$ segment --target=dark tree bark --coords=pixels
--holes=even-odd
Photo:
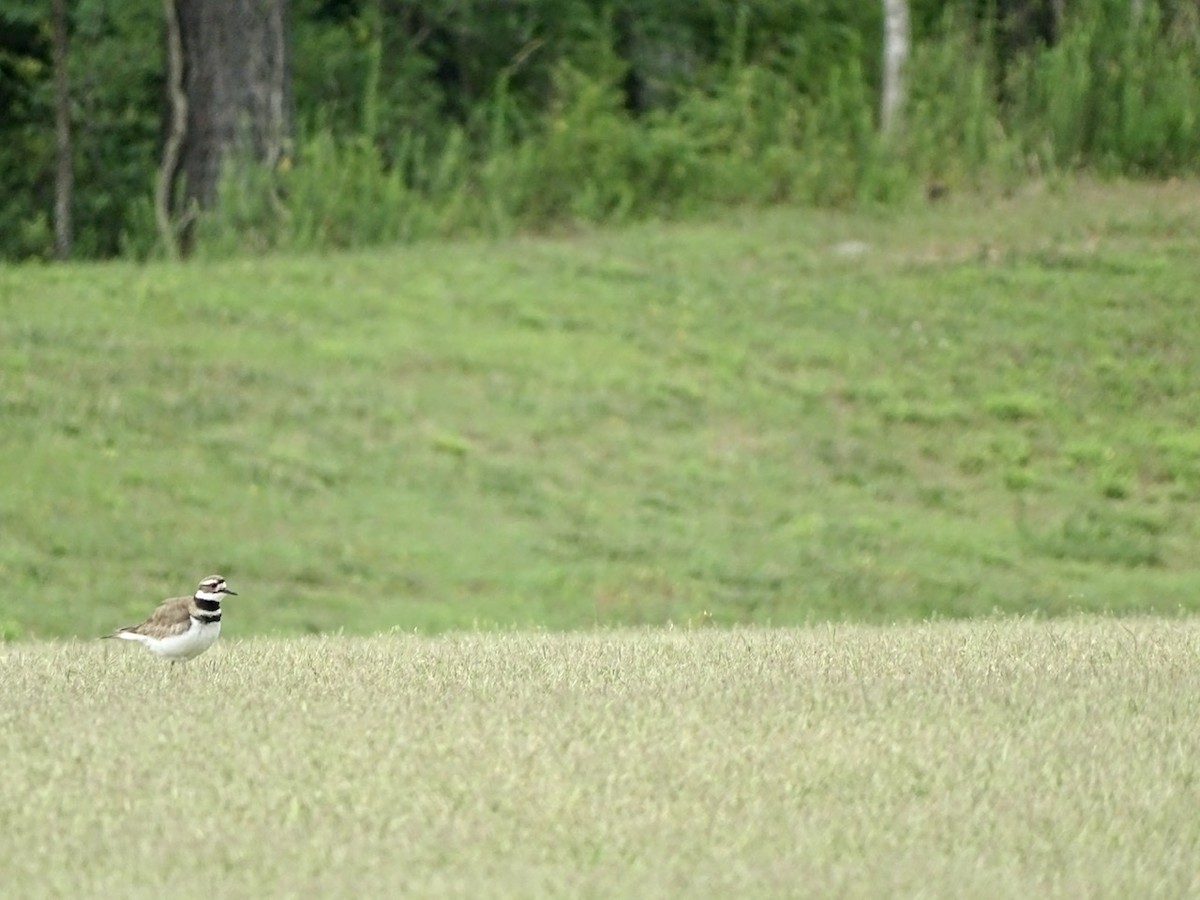
[[[177,175],[183,182],[181,195],[184,208],[175,212],[183,218],[185,250],[193,211],[211,206],[215,201],[222,172],[227,166],[258,165],[274,167],[288,151],[292,130],[290,75],[287,41],[287,0],[174,0],[183,57],[183,88],[186,99],[186,122]]]
[[[66,0],[52,0],[53,63],[55,92],[55,109],[56,161],[54,214],[53,219],[56,257],[63,261],[70,256],[73,237],[72,213],[73,197],[73,173],[70,119],[70,92],[67,66],[68,49]]]

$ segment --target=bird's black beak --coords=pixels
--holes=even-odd
[[[230,589],[227,586],[223,588],[222,593],[226,594],[231,595],[237,596],[237,592]]]

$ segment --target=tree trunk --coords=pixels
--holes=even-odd
[[[905,69],[909,53],[910,37],[908,0],[883,0],[884,24],[883,81],[880,114],[880,130],[887,137],[897,132],[901,127],[906,94]]]
[[[183,86],[186,99],[186,122],[177,175],[183,179],[182,213],[185,226],[189,225],[195,210],[209,207],[215,202],[222,173],[230,166],[263,165],[272,169],[288,151],[292,130],[290,71],[287,47],[287,0],[174,0],[184,62]],[[183,233],[185,250],[190,242],[189,227]]]
[[[56,162],[54,215],[53,220],[56,258],[64,260],[70,256],[73,237],[72,215],[73,193],[73,174],[70,120],[70,93],[68,69],[68,46],[66,0],[52,0],[52,32],[55,105]]]

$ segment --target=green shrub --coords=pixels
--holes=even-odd
[[[693,8],[667,25],[654,10],[602,9],[581,0],[536,7],[517,4],[507,15],[485,4],[466,4],[463,15],[494,30],[476,33],[442,11],[426,10],[426,44],[369,11],[335,28],[318,17],[297,28],[299,43],[328,57],[324,82],[307,65],[298,65],[297,86],[308,114],[294,163],[272,173],[245,169],[228,174],[219,205],[204,216],[197,231],[199,249],[209,255],[274,249],[313,250],[363,246],[447,235],[486,234],[692,215],[715,206],[796,203],[824,206],[887,203],[912,195],[919,183],[976,186],[1083,167],[1108,172],[1157,175],[1194,169],[1200,156],[1200,23],[1182,7],[1149,3],[1135,22],[1125,1],[1090,0],[1073,7],[1053,45],[1012,38],[1012,26],[955,17],[933,2],[914,6],[917,38],[909,71],[910,99],[901,129],[885,140],[877,130],[879,12],[849,12],[831,2],[791,10],[758,3]],[[127,251],[146,247],[149,218],[138,193],[123,204]],[[28,215],[13,233],[27,254],[47,245],[48,218]]]

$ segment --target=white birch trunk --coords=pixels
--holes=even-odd
[[[883,0],[884,22],[883,79],[880,118],[880,127],[883,135],[892,135],[901,128],[906,95],[905,70],[910,50],[910,34],[908,0]]]

